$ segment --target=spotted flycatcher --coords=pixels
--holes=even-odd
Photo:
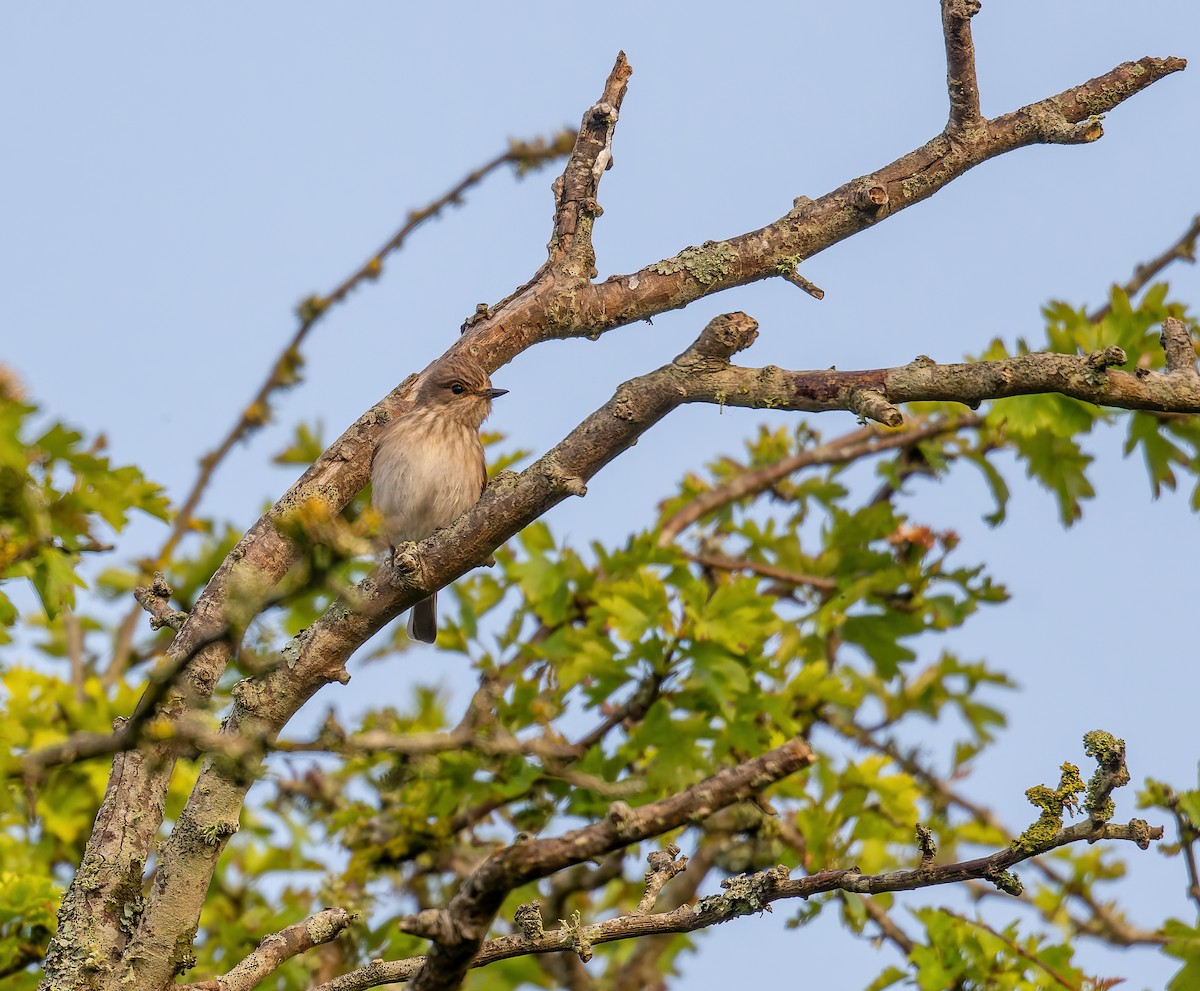
[[[393,549],[402,542],[420,540],[455,520],[478,501],[486,484],[486,467],[478,430],[490,412],[492,400],[508,391],[492,388],[487,372],[469,357],[454,355],[434,362],[420,375],[413,407],[390,422],[381,435],[372,464],[372,503],[383,519],[383,528]],[[436,592],[412,606],[407,627],[410,638],[427,643],[437,641]]]

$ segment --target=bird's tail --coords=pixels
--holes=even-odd
[[[428,597],[419,601],[411,608],[407,626],[408,636],[413,640],[431,644],[436,642],[437,635],[436,592]]]

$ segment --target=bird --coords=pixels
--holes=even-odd
[[[381,433],[372,461],[372,504],[382,519],[383,529],[394,553],[398,543],[421,540],[455,520],[478,501],[486,485],[486,466],[479,430],[489,414],[493,400],[509,391],[492,387],[488,373],[473,359],[460,353],[437,359],[420,374],[412,407],[392,420]],[[426,643],[437,642],[436,591],[412,606],[407,626],[409,638]]]

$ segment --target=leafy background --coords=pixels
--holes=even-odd
[[[71,494],[57,519],[36,521],[63,542],[90,539],[78,512],[121,512],[92,458],[137,465],[176,499],[291,330],[290,304],[340,278],[404,216],[508,141],[576,122],[622,46],[636,69],[601,198],[607,211],[597,230],[601,277],[777,217],[798,194],[816,195],[913,147],[941,128],[945,96],[937,16],[878,2],[853,10],[815,2],[792,9],[611,5],[603,12],[533,6],[521,18],[481,5],[418,13],[367,3],[351,12],[305,3],[203,11],[114,4],[102,11],[6,8],[4,35],[20,40],[0,70],[15,151],[3,189],[9,235],[0,246],[9,289],[0,300],[5,357],[46,412],[22,426],[30,441],[59,419],[88,433],[77,442],[58,431],[40,446],[93,479],[97,491]],[[819,305],[783,283],[746,288],[599,340],[538,348],[496,376],[510,390],[491,424],[523,449],[544,450],[624,379],[675,355],[713,313],[742,307],[762,322],[762,337],[746,360],[792,367],[864,367],[1033,346],[1093,346],[1077,313],[1187,225],[1195,132],[1182,127],[1198,97],[1192,69],[1117,109],[1096,147],[1028,149],[978,168],[930,201],[806,263],[805,273],[828,292]],[[954,621],[944,635],[896,645],[861,616],[846,635],[889,664],[960,665],[978,679],[980,658],[1023,687],[1020,695],[985,690],[970,701],[1004,710],[1009,723],[963,785],[1017,826],[1029,817],[1022,791],[1077,757],[1082,732],[1103,725],[1129,740],[1132,770],[1188,787],[1197,755],[1179,737],[1192,720],[1195,673],[1178,617],[1190,616],[1194,481],[1167,443],[1194,459],[1190,439],[1125,416],[1082,437],[1089,482],[1062,467],[1081,463],[1069,444],[1094,423],[1080,405],[1056,401],[1006,403],[1008,430],[1027,460],[998,459],[1011,494],[1005,526],[991,530],[981,518],[996,511],[994,479],[961,465],[937,485],[916,479],[905,507],[915,524],[958,536],[945,568],[967,570],[983,562],[1013,601],[964,617],[983,577],[964,577],[944,608]],[[204,506],[215,536],[172,576],[186,596],[232,538],[296,472],[268,466],[303,421],[331,436],[400,379],[441,352],[478,301],[496,301],[540,262],[549,222],[548,172],[518,182],[500,177],[427,230],[351,305],[331,313],[307,349],[306,386],[287,394],[274,423],[231,457]],[[663,563],[625,535],[652,525],[673,484],[719,456],[762,457],[790,442],[797,417],[700,408],[679,411],[538,529],[516,542],[505,574],[524,589],[535,612],[567,608],[539,598],[539,562],[552,541],[593,562],[590,541],[601,539],[632,573]],[[1194,54],[1200,20],[1190,4],[988,4],[975,23],[985,112],[999,113],[1144,54]],[[783,962],[801,951],[814,976],[863,985],[891,958],[847,951],[830,912],[799,934],[779,935],[788,912],[706,934],[704,955],[679,960],[690,986],[715,986],[740,974],[746,955]],[[37,827],[13,819],[3,862],[23,921],[36,928],[52,897],[36,865],[70,861],[105,773],[99,765],[72,770],[44,796]],[[124,689],[103,706],[62,693],[37,654],[63,655],[62,630],[25,630],[3,651],[10,745],[26,746],[26,724],[102,729],[133,703]],[[474,686],[463,658],[412,654],[380,664],[358,662],[336,705],[347,726],[383,697],[394,701],[404,726],[435,726],[448,699],[455,714]],[[1176,861],[1133,856],[1123,894],[1136,919],[1186,911]],[[267,927],[245,879],[281,865],[247,839],[217,907],[252,940]],[[121,591],[120,574],[100,572],[160,543],[159,494],[137,484],[137,513],[116,557],[88,559],[92,588]],[[895,560],[894,523],[854,513],[880,481],[858,468],[840,477],[852,508],[827,524],[876,539],[869,553]],[[1160,987],[1175,967],[1154,954],[1110,955],[1081,943],[1088,969]],[[1136,351],[1162,296],[1137,317],[1117,310],[1103,338]],[[695,705],[740,679],[712,655],[695,667]],[[49,606],[72,585],[50,553],[37,562]],[[830,515],[831,491],[818,489],[796,533],[807,540]],[[969,729],[911,731],[945,761]],[[32,586],[8,581],[3,589],[26,615],[39,614]],[[1195,269],[1172,270],[1172,298],[1196,298]],[[284,894],[275,925],[303,915],[306,895]],[[283,807],[242,828],[247,838],[281,828]],[[831,415],[811,424],[829,437],[853,427],[852,418]],[[858,755],[873,788],[893,773]],[[637,615],[622,613],[623,639],[637,644]],[[463,584],[470,596],[487,596],[490,573]],[[1022,480],[1027,466],[1051,482],[1051,492]],[[88,598],[98,621],[123,610]],[[414,680],[443,689],[411,701]],[[290,757],[271,764],[281,780],[298,765]],[[324,698],[297,733],[324,720]],[[997,732],[986,710],[966,716]],[[14,447],[4,465],[23,471]]]

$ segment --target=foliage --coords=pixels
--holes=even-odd
[[[147,481],[135,466],[114,466],[101,452],[106,444],[102,436],[87,445],[80,433],[58,422],[38,426],[38,407],[21,401],[16,383],[0,382],[0,580],[28,579],[50,620],[74,605],[76,588],[86,586],[77,569],[81,553],[105,549],[99,537],[122,529],[136,510],[165,520],[168,506],[160,487]],[[0,644],[8,642],[10,629],[17,620],[16,608],[7,594],[0,589]]]
[[[348,728],[333,714],[300,754],[270,758],[264,782],[218,867],[196,941],[195,974],[219,975],[251,951],[261,938],[328,904],[363,913],[347,937],[284,965],[272,979],[276,988],[308,988],[315,966],[333,974],[370,958],[422,953],[424,942],[397,933],[396,918],[447,898],[482,855],[522,833],[552,832],[605,817],[614,801],[651,802],[798,735],[814,741],[823,759],[761,798],[692,822],[683,840],[698,866],[668,887],[663,899],[689,900],[712,889],[716,878],[784,864],[802,872],[855,866],[869,874],[918,865],[914,828],[928,826],[942,859],[963,859],[1004,847],[1028,822],[1006,828],[958,795],[956,782],[1005,725],[1003,701],[1015,686],[1001,671],[943,648],[937,638],[1006,599],[1006,591],[950,532],[921,517],[914,481],[972,465],[984,473],[996,500],[988,522],[1002,525],[1009,493],[1006,452],[1055,495],[1063,523],[1076,521],[1093,493],[1085,438],[1098,424],[1126,422],[1127,451],[1143,455],[1154,494],[1200,475],[1200,421],[1108,412],[1058,396],[1036,396],[993,402],[976,424],[955,427],[950,404],[920,403],[909,414],[947,429],[875,460],[878,488],[852,481],[852,465],[825,465],[780,479],[768,491],[730,499],[679,540],[661,547],[661,524],[699,495],[822,442],[810,425],[754,434],[741,458],[720,458],[663,500],[660,518],[620,543],[574,546],[537,522],[496,553],[496,565],[459,580],[439,647],[464,659],[480,686],[465,717],[442,687],[420,683],[406,702],[374,707]],[[160,635],[139,644],[124,677],[104,677],[117,622],[103,600],[75,613],[83,555],[136,511],[167,517],[161,491],[132,467],[112,467],[80,434],[55,423],[35,429],[37,409],[9,396],[0,407],[0,631],[22,621],[5,590],[15,580],[30,580],[43,607],[22,617],[32,659],[0,665],[0,767],[9,782],[0,804],[0,974],[39,957],[54,926],[54,906],[82,851],[107,779],[106,761],[74,763],[23,782],[15,763],[22,755],[84,730],[103,732],[135,706],[143,670],[164,648]],[[1071,943],[1080,928],[1109,935],[1125,922],[1096,892],[1124,870],[1112,849],[1070,847],[1025,877],[1030,913],[998,928],[930,906],[912,912],[914,947],[870,986],[1014,988],[1048,987],[1048,973],[1085,987]],[[296,535],[312,538],[288,597],[259,618],[237,663],[244,672],[268,664],[283,638],[311,624],[334,595],[366,573],[371,559],[328,550],[365,539],[373,524],[364,492],[335,520],[301,520]],[[1102,322],[1058,302],[1046,308],[1048,348],[1071,354],[1119,343],[1139,369],[1160,364],[1155,326],[1181,310],[1159,285],[1134,305],[1118,290]],[[512,893],[504,914],[538,896],[548,921],[626,913],[642,893],[639,867],[599,868],[569,884],[530,886]],[[239,535],[229,525],[203,518],[164,568],[185,610]],[[1149,783],[1142,802],[1177,818],[1183,852],[1196,837],[1200,795]],[[860,897],[828,894],[786,908],[797,927],[832,908],[855,933],[875,932]],[[1191,987],[1200,968],[1200,936],[1191,921],[1163,920],[1168,952],[1183,962],[1174,987]],[[555,984],[542,958],[524,957],[494,966],[487,981],[505,986]],[[900,743],[936,724],[954,738],[945,767],[929,767]],[[301,424],[279,463],[307,464],[322,451],[321,430]],[[98,590],[124,599],[142,571],[136,563],[103,570]],[[595,947],[593,969],[626,965],[636,948],[618,943]],[[167,816],[177,815],[195,771],[190,767],[174,781]],[[408,649],[401,632],[378,637],[373,657]],[[656,966],[667,969],[696,936],[661,947]],[[368,745],[372,736],[434,742],[409,749]],[[35,987],[28,967],[8,979],[14,989]],[[83,648],[69,644],[67,621],[82,624]],[[216,712],[230,703],[231,679],[213,697]],[[1010,353],[994,341],[984,358]]]

